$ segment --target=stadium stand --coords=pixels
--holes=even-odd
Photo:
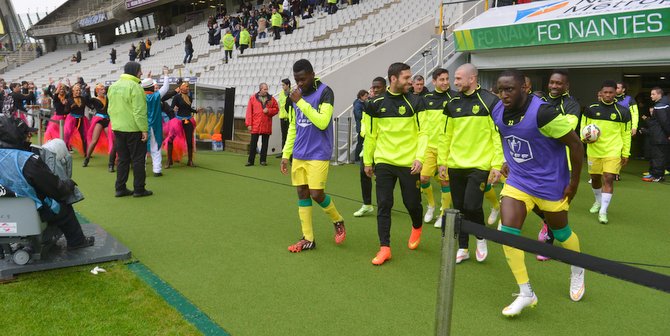
[[[357,5],[348,6],[331,15],[320,14],[300,22],[302,27],[274,42],[270,36],[256,41],[256,48],[250,49],[243,55],[236,54],[231,62],[224,64],[223,49],[219,46],[209,46],[204,22],[164,40],[158,40],[155,35],[149,36],[152,41],[151,57],[141,62],[145,73],[150,71],[157,75],[164,64],[169,67],[173,77],[198,77],[198,83],[214,88],[236,87],[235,117],[243,117],[246,100],[257,90],[258,82],[268,82],[271,92],[279,92],[281,78],[291,77],[290,66],[295,59],[306,58],[312,61],[317,72],[371,44],[378,43],[382,37],[430,12],[435,2],[431,0],[402,1],[398,0],[370,0]],[[38,87],[46,86],[50,77],[56,80],[81,76],[90,84],[116,79],[126,61],[131,44],[137,45],[140,39],[131,38],[88,52],[85,45],[67,46],[50,53],[23,66],[5,73],[4,78],[10,82],[33,79]],[[182,64],[184,39],[190,33],[195,51],[192,63]],[[83,60],[79,63],[69,62],[70,57],[78,50],[82,51]],[[117,63],[111,65],[108,54],[112,47],[117,50]]]

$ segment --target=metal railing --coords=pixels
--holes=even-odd
[[[421,47],[404,62],[411,66],[412,74],[422,74],[426,79],[438,67],[446,63],[456,52],[456,46],[452,31],[457,27],[479,15],[485,11],[487,0],[478,0],[469,8],[456,17],[452,18],[458,10],[450,10],[449,25],[444,26],[441,38],[432,38]],[[353,130],[353,104],[334,117],[335,135],[335,152],[332,159],[338,164],[345,163],[351,164],[352,144],[357,135]],[[376,42],[333,64],[323,70],[332,71],[353,60],[355,56],[360,56],[380,44],[385,42],[387,38],[420,21],[426,20],[427,16],[402,27],[397,31],[386,35]],[[457,6],[462,9],[463,3],[450,5],[449,8]],[[344,142],[340,143],[342,129],[344,133]]]

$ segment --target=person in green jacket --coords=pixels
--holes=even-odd
[[[132,195],[136,197],[151,196],[153,193],[145,188],[145,161],[147,152],[148,126],[148,117],[146,100],[144,92],[139,84],[142,73],[140,64],[136,62],[128,62],[124,67],[124,72],[115,83],[111,85],[108,91],[108,111],[115,138],[115,148],[119,158],[115,188],[116,192],[115,196],[120,197]],[[133,167],[134,183],[134,191],[128,190],[126,186],[131,162]]]
[[[228,63],[228,58],[232,59],[232,55],[235,44],[235,39],[232,34],[230,30],[226,30],[226,33],[222,39],[221,44],[223,45],[224,49],[225,59],[225,63]]]
[[[272,10],[271,23],[274,34],[274,40],[279,40],[280,38],[280,32],[282,27],[283,19],[281,15],[277,10],[278,9],[274,8]]]
[[[240,54],[243,54],[245,49],[249,48],[250,46],[251,40],[251,36],[249,32],[246,28],[245,26],[241,26],[241,31],[239,37],[239,46]]]

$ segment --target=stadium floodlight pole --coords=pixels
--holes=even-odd
[[[455,273],[456,239],[458,235],[456,229],[462,218],[458,210],[454,209],[446,209],[442,218],[442,235],[441,258],[440,270],[438,284],[436,310],[435,336],[449,336],[451,331],[451,325],[453,301]]]

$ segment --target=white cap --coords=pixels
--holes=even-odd
[[[142,80],[141,83],[142,88],[150,88],[154,86],[156,82],[151,78],[146,78]]]

